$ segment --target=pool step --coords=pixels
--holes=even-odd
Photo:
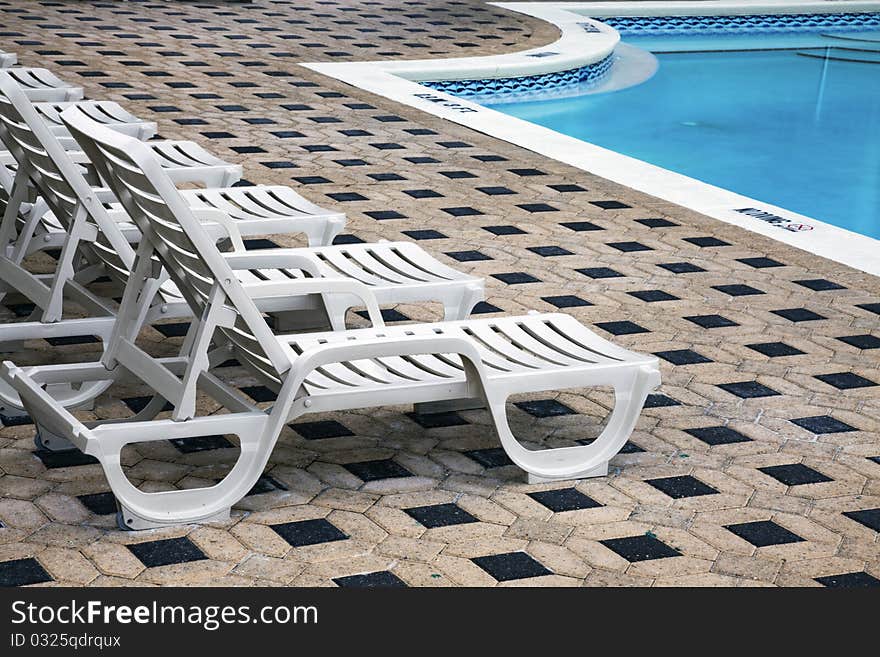
[[[880,38],[873,38],[850,36],[846,35],[828,34],[821,34],[820,36],[830,39],[860,42],[869,43],[876,43],[880,44]]]
[[[803,50],[796,51],[796,55],[804,57],[808,57],[817,59],[855,63],[880,64],[880,50],[856,48],[831,47],[820,52],[814,51],[810,52]]]

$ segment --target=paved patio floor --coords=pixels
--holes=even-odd
[[[404,2],[385,0],[298,0],[291,2],[0,2],[0,47],[85,87],[90,98],[116,100],[139,117],[159,121],[162,137],[194,139],[219,156],[244,164],[249,182],[289,184],[315,203],[342,209],[350,219],[343,240],[415,240],[448,264],[487,277],[488,303],[478,309],[487,316],[562,309],[627,348],[660,355],[664,382],[608,477],[549,485],[527,485],[499,448],[482,410],[421,417],[402,407],[307,417],[284,431],[265,477],[225,524],[130,533],[116,530],[113,500],[99,466],[72,455],[35,454],[32,425],[7,418],[0,433],[0,584],[125,585],[510,585],[876,585],[880,576],[880,287],[879,280],[332,81],[297,65],[305,61],[441,57],[503,52],[551,42],[553,28],[471,0]],[[208,485],[229,470],[237,448],[224,438],[197,444],[150,443],[124,452],[127,474],[146,491]],[[532,397],[509,409],[514,429],[531,444],[569,444],[594,437],[610,404],[606,390]],[[92,359],[99,351],[93,342],[53,345],[34,340],[4,358],[23,363]],[[85,418],[123,417],[139,406],[144,389],[112,389]],[[181,325],[147,329],[142,340],[153,353],[170,353],[180,346]],[[402,306],[390,310],[388,320],[437,320],[438,308]],[[262,400],[245,370],[229,368],[223,374]],[[276,244],[295,245],[295,239],[275,236]]]

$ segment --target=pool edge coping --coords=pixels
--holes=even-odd
[[[417,80],[433,80],[438,75],[448,75],[447,79],[463,78],[474,73],[488,77],[512,77],[552,71],[546,65],[555,65],[556,71],[597,61],[611,52],[620,38],[608,39],[608,25],[598,34],[585,32],[579,25],[589,19],[568,9],[591,10],[600,6],[607,16],[620,12],[623,5],[642,6],[639,15],[665,15],[672,9],[700,7],[697,15],[730,14],[734,7],[741,13],[795,13],[809,10],[824,13],[857,13],[880,10],[880,1],[838,2],[771,0],[755,3],[744,0],[710,0],[697,3],[668,2],[660,3],[611,2],[495,3],[490,4],[549,22],[560,30],[560,39],[545,46],[507,54],[455,59],[304,63],[300,65],[359,88],[543,155],[622,185],[720,221],[737,226],[872,275],[880,277],[880,241],[792,211],[690,177],[575,138],[420,84]],[[528,58],[533,52],[557,51],[565,57]]]

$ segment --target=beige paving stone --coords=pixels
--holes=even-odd
[[[90,587],[139,587],[143,588],[156,587],[159,585],[148,582],[128,579],[103,575],[100,575],[89,584]]]
[[[376,549],[378,553],[403,560],[415,560],[425,562],[430,562],[444,549],[445,544],[440,542],[397,536],[388,536],[377,545]]]
[[[437,570],[440,575],[460,586],[495,586],[497,581],[467,558],[442,554],[431,563]]]
[[[574,535],[566,541],[564,546],[593,568],[608,571],[624,572],[630,564],[624,558],[615,553],[598,541],[584,538]]]
[[[375,543],[352,539],[348,539],[298,547],[293,547],[289,553],[292,558],[302,561],[315,564],[327,561],[351,559],[369,554],[375,547]]]
[[[0,519],[6,526],[28,530],[34,530],[46,524],[48,520],[36,505],[28,501],[12,499],[0,499]]]
[[[100,573],[92,564],[79,550],[50,547],[40,553],[40,562],[53,577],[59,580],[64,580],[79,585],[86,585],[97,577]]]
[[[572,532],[574,528],[568,525],[565,525],[560,522],[535,520],[529,519],[519,519],[512,524],[504,535],[511,538],[520,538],[528,540],[539,540],[550,543],[561,545]]]
[[[588,577],[584,580],[584,586],[589,587],[649,587],[653,585],[654,579],[639,576],[631,575],[627,573],[596,569],[592,571]]]
[[[54,522],[76,525],[83,522],[89,518],[89,512],[77,500],[70,496],[53,493],[48,493],[35,500],[35,504]]]
[[[230,535],[228,531],[221,529],[203,526],[197,528],[187,536],[208,558],[220,561],[237,562],[246,557],[249,552],[241,543]]]
[[[361,514],[347,511],[334,510],[327,516],[327,520],[351,537],[366,542],[376,544],[382,541],[388,536],[388,532],[379,525],[368,518]]]
[[[360,492],[340,490],[341,489],[329,489],[324,491],[314,499],[314,504],[331,508],[359,513],[363,513],[373,505],[379,498],[378,496]]]
[[[43,552],[47,548],[44,546],[38,546],[30,543],[18,542],[8,542],[10,543],[0,544],[0,562],[24,559],[36,556]]]
[[[306,564],[290,559],[281,559],[258,554],[252,554],[240,561],[238,565],[234,568],[233,573],[241,576],[264,580],[276,581],[284,584],[288,584],[305,570]]]
[[[401,561],[395,565],[394,573],[409,586],[418,587],[454,587],[456,583],[446,577],[430,564],[408,561]]]
[[[590,573],[591,567],[569,548],[541,541],[531,541],[527,547],[527,552],[546,567],[555,573],[574,578],[582,579]]]
[[[748,556],[730,552],[720,552],[712,568],[713,573],[746,579],[760,580],[771,583],[775,581],[784,562],[780,560]]]
[[[245,547],[256,552],[273,557],[284,557],[290,550],[290,545],[278,534],[268,526],[254,523],[242,522],[231,529],[231,534]]]
[[[138,580],[166,586],[170,585],[177,586],[205,586],[228,574],[232,567],[230,563],[206,559],[192,562],[162,566],[146,569],[138,576]]]
[[[716,587],[771,586],[770,584],[756,580],[740,579],[714,573],[701,573],[678,576],[657,578],[652,585],[658,587]]]
[[[83,547],[97,539],[100,535],[99,531],[90,527],[65,525],[51,523],[45,525],[31,535],[28,540],[42,545],[72,548],[78,548]]]
[[[82,552],[95,566],[103,575],[118,578],[132,579],[144,570],[144,565],[135,557],[133,553],[124,546],[100,539],[83,548]]]
[[[7,498],[15,498],[23,500],[31,500],[46,492],[52,488],[51,483],[37,479],[6,474],[0,477],[0,496]]]
[[[389,570],[397,564],[392,558],[369,554],[329,560],[308,566],[303,576],[314,576],[329,579]]]
[[[425,533],[425,528],[413,518],[401,510],[393,507],[384,507],[379,505],[375,505],[364,514],[371,520],[390,534],[399,536],[410,537],[418,537]]]
[[[462,536],[459,541],[451,540],[442,552],[442,555],[464,557],[469,559],[487,555],[502,554],[524,550],[528,544],[526,540],[502,537],[472,537]]]

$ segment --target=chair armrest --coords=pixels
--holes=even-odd
[[[245,252],[245,247],[241,235],[236,225],[235,220],[225,213],[215,208],[191,208],[192,213],[199,222],[202,223],[207,232],[217,241],[224,238],[228,238],[232,243],[233,249],[238,252]]]
[[[222,254],[233,270],[286,269],[300,269],[307,272],[311,275],[317,277],[321,276],[319,261],[312,252],[307,249],[294,248],[290,249],[279,248],[275,249],[261,249],[253,251],[248,251]]]
[[[284,297],[299,296],[311,294],[347,294],[357,297],[366,308],[373,328],[381,328],[385,326],[375,295],[367,285],[353,279],[343,278],[306,278],[281,281],[265,281],[242,284],[243,289],[255,300],[271,297]]]

